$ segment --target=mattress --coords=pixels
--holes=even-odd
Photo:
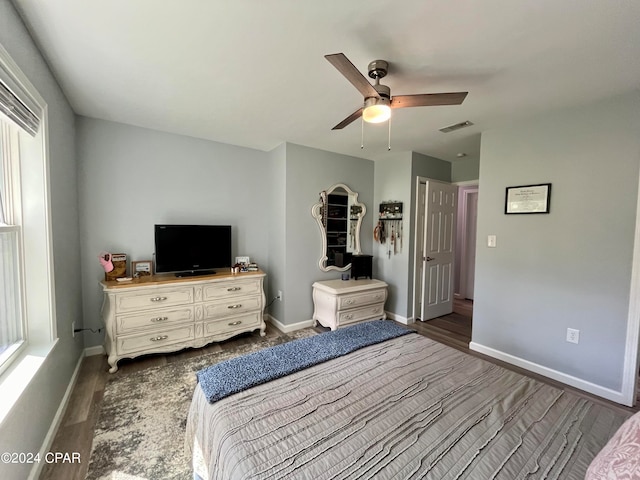
[[[629,415],[588,399],[516,373],[416,334],[410,334],[371,346],[235,394],[214,403],[208,402],[198,385],[195,390],[187,421],[185,448],[193,463],[194,473],[203,479],[411,479],[416,478],[445,479],[583,479],[589,463]]]

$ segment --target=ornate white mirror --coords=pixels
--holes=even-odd
[[[320,192],[320,201],[312,207],[312,215],[317,221],[320,228],[322,240],[322,254],[319,261],[320,270],[327,271],[333,270],[344,271],[351,268],[351,263],[345,263],[345,259],[349,258],[349,254],[356,255],[361,253],[360,244],[360,232],[362,220],[366,212],[366,206],[358,201],[358,193],[353,191],[347,186],[343,184],[335,184],[327,190]]]

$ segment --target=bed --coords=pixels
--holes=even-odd
[[[187,420],[185,450],[193,462],[194,478],[203,480],[276,479],[405,479],[416,478],[445,479],[584,479],[589,464],[630,414],[548,385],[433,341],[416,333],[408,333],[355,349],[350,352],[238,391],[213,401],[200,385],[196,386]],[[329,332],[315,336],[321,343]],[[262,373],[260,365],[246,367]]]

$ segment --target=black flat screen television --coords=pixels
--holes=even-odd
[[[176,273],[177,276],[196,275],[215,273],[214,269],[230,268],[232,264],[231,233],[231,226],[225,225],[178,225],[156,224],[155,229],[155,260],[157,273]]]

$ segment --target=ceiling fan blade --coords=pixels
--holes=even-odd
[[[379,94],[369,82],[343,53],[325,55],[325,58],[351,83],[352,83],[365,98],[372,97],[378,98]]]
[[[454,92],[452,93],[418,94],[414,95],[401,95],[393,96],[391,102],[391,108],[401,108],[423,106],[454,105],[458,105],[462,103],[469,92]]]
[[[354,121],[362,116],[362,112],[363,108],[359,108],[358,110],[354,112],[335,126],[331,130],[336,130],[341,129],[347,126]]]

